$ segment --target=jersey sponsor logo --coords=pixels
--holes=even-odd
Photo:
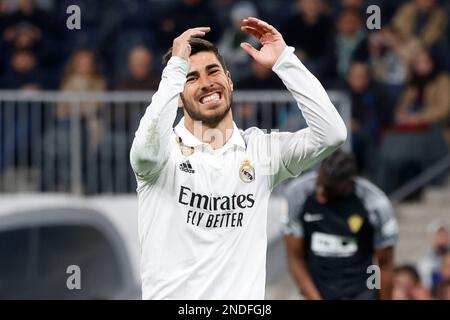
[[[212,211],[226,211],[239,209],[252,208],[255,202],[253,193],[247,194],[234,194],[231,196],[218,196],[206,195],[194,192],[188,187],[180,186],[180,189],[178,202],[183,205],[185,205],[199,209],[207,210]]]
[[[189,160],[187,160],[183,162],[179,165],[180,170],[181,170],[188,173],[195,173],[195,171],[192,166]]]
[[[318,256],[325,257],[332,257],[343,258],[353,256],[357,252],[358,248],[357,242],[355,238],[336,235],[327,234],[319,232],[313,232],[311,239],[311,249],[314,254]]]
[[[250,161],[249,160],[245,160],[241,162],[241,165],[239,171],[239,175],[242,181],[248,183],[254,181],[255,177],[255,170]]]
[[[360,229],[363,224],[364,220],[363,217],[357,214],[353,214],[347,219],[347,223],[352,233],[357,233]]]
[[[241,209],[252,208],[255,202],[253,194],[234,194],[231,196],[216,196],[202,194],[193,192],[189,187],[181,186],[178,201],[182,205],[189,207],[189,209],[186,214],[186,223],[196,226],[206,228],[235,228],[242,227],[245,220],[245,210],[239,210]]]
[[[323,220],[323,215],[321,214],[312,214],[308,212],[306,212],[304,216],[304,221],[307,222],[314,222],[318,221]]]
[[[215,214],[209,213],[206,214],[203,212],[192,210],[188,210],[186,218],[186,223],[207,228],[226,228],[243,227],[243,219],[244,217],[243,212],[235,212],[219,213]]]

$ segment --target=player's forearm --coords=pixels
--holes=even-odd
[[[135,136],[131,150],[130,158],[133,169],[137,172],[145,174],[149,174],[156,170],[164,164],[168,157],[169,149],[168,147],[173,125],[177,112],[179,95],[183,90],[188,68],[187,61],[178,57],[172,57],[163,71],[162,78],[157,92],[153,95],[151,104],[147,108],[145,113],[141,120]]]
[[[379,269],[381,269],[381,277],[379,295],[379,299],[382,300],[391,300],[392,298],[393,282],[394,271],[393,273],[393,265],[388,265],[390,266],[383,266]]]
[[[295,55],[293,47],[287,47],[277,61],[272,70],[278,75],[299,105],[311,132],[309,143],[316,147],[335,148],[340,145],[346,140],[347,132],[345,125],[341,117],[331,102],[324,88],[318,80],[301,62]]]
[[[379,299],[386,300],[392,299],[393,280],[394,274],[394,246],[389,246],[375,250],[375,256],[379,266],[380,270],[381,281],[380,282]],[[385,223],[384,229],[386,229],[386,225]]]
[[[306,300],[322,300],[321,296],[310,275],[303,261],[297,258],[291,258],[289,262],[289,270],[294,278],[299,289]]]

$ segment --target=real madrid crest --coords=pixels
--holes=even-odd
[[[250,161],[248,160],[243,160],[242,162],[241,160],[241,165],[239,169],[239,173],[240,179],[244,182],[249,183],[255,180],[255,170]]]
[[[180,148],[180,150],[183,156],[189,156],[193,154],[195,149],[194,148],[194,147],[187,146],[183,143],[181,138],[178,135],[176,138],[176,141]]]
[[[360,215],[356,214],[352,214],[347,220],[347,223],[352,233],[357,233],[360,229],[363,223],[363,219]]]

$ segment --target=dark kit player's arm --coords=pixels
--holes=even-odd
[[[305,299],[310,300],[321,300],[321,296],[311,277],[309,272],[306,266],[303,255],[303,238],[301,238],[290,236],[285,236],[285,242],[287,253],[289,270],[294,278],[297,285]]]
[[[390,201],[386,195],[374,185],[370,185],[367,181],[368,187],[368,191],[370,188],[370,192],[366,192],[366,197],[365,202],[370,201],[370,206],[373,214],[376,219],[373,219],[374,225],[374,256],[380,269],[381,277],[380,282],[379,299],[392,299],[392,293],[394,270],[394,258],[395,246],[398,240],[398,226],[394,210]]]
[[[393,247],[385,247],[387,248],[376,249],[375,254],[378,264],[380,268],[381,276],[379,295],[379,299],[384,300],[388,300],[392,299],[393,280],[394,272],[394,263],[393,259],[394,253],[393,255],[394,250]]]
[[[183,91],[189,66],[188,63],[191,50],[188,40],[192,37],[197,37],[205,35],[210,29],[209,27],[200,27],[187,30],[177,38],[173,42],[172,56],[162,74],[162,78],[157,91],[152,97],[152,101],[141,120],[135,135],[130,154],[130,161],[133,169],[139,177],[149,177],[161,170],[168,159],[169,155],[169,140],[171,136],[172,128],[177,112],[179,94]]]

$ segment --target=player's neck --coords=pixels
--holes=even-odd
[[[218,149],[224,146],[231,137],[233,133],[233,120],[230,112],[226,117],[221,120],[216,126],[209,126],[198,121],[194,121],[191,119],[185,118],[185,127],[198,139],[204,143],[210,144],[213,149]]]
[[[326,204],[328,200],[325,196],[320,190],[316,190],[315,195],[316,201],[320,204]]]

